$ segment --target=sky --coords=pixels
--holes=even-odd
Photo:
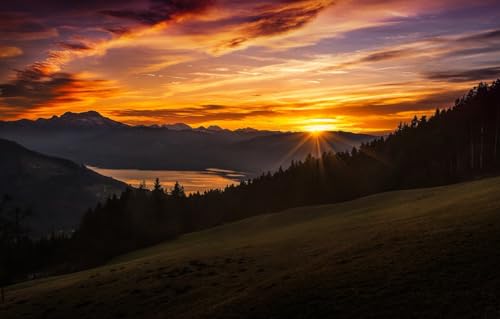
[[[464,0],[269,0],[242,1],[232,0],[160,0],[106,1],[18,0],[0,2],[0,120],[30,119],[90,110],[129,124],[161,124],[182,122],[194,126],[218,125],[230,129],[249,127],[264,129],[295,131],[324,129],[374,133],[391,131],[400,122],[431,113],[436,109],[453,105],[454,100],[481,81],[488,82],[500,77],[500,0]]]

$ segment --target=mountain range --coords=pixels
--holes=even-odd
[[[265,131],[249,128],[230,130],[214,126],[193,128],[183,123],[146,126],[132,126],[112,120],[94,111],[79,113],[68,112],[60,116],[54,116],[48,119],[8,121],[0,121],[0,137],[15,141],[35,151],[72,160],[76,162],[104,168],[125,168],[163,170],[201,170],[209,168],[221,168],[247,172],[252,175],[288,166],[292,160],[301,160],[309,154],[317,155],[324,151],[345,151],[373,139],[373,136],[339,131],[323,133],[320,137],[315,137],[308,133],[298,132]]]

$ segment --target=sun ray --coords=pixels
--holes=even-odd
[[[304,135],[296,145],[288,152],[278,161],[277,165],[282,166],[285,164],[286,164],[287,160],[293,156],[304,144],[308,142],[308,141],[311,137],[310,135],[304,134]]]

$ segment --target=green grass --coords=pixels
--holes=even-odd
[[[78,273],[19,284],[8,288],[6,305],[0,305],[0,318],[310,318],[340,317],[345,318],[425,318],[432,317],[498,318],[500,312],[500,177],[443,187],[383,193],[340,204],[296,208],[279,213],[259,216],[200,232],[185,235],[176,240],[116,258],[105,266]]]

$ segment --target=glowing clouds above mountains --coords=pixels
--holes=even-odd
[[[500,76],[500,21],[500,5],[495,1],[484,0],[473,2],[445,0],[410,2],[399,0],[384,1],[278,0],[267,1],[197,0],[79,1],[69,4],[54,0],[42,1],[19,0],[0,4],[0,118],[5,119],[46,116],[63,112],[95,109],[116,119],[133,123],[185,122],[194,125],[217,125],[230,128],[253,126],[259,128],[293,130],[304,130],[310,121],[317,119],[335,119],[334,128],[361,131],[387,130],[416,114],[424,114],[448,105],[469,87],[479,81],[488,81]]]

